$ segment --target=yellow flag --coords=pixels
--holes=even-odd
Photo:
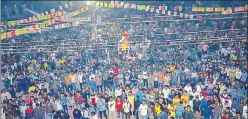
[[[145,10],[146,6],[144,5],[142,5],[142,10]]]
[[[196,7],[192,7],[192,11],[195,12],[199,9]]]
[[[103,7],[103,2],[100,2],[100,7]]]
[[[60,11],[56,13],[58,14],[56,15],[61,16],[62,14],[62,12]]]
[[[112,4],[110,2],[108,5],[109,8],[112,8]]]
[[[7,33],[2,33],[1,36],[1,40],[8,38],[7,37]]]
[[[104,7],[108,7],[108,3],[104,3]]]
[[[15,31],[16,35],[21,35],[22,32],[21,29],[18,29]]]

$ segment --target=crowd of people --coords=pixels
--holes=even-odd
[[[103,35],[107,34],[106,38],[118,32],[114,30],[108,30],[115,28],[120,31],[127,30],[130,36],[140,35],[144,35],[148,34],[148,39],[160,40],[161,39],[171,40],[181,38],[191,40],[182,33],[184,31],[193,32],[207,30],[215,30],[215,32],[192,34],[192,40],[203,37],[215,37],[220,38],[226,36],[230,37],[235,36],[230,42],[208,43],[202,43],[198,42],[191,44],[184,43],[166,47],[157,45],[158,46],[148,47],[141,51],[137,48],[131,49],[126,52],[118,52],[115,48],[111,50],[92,49],[75,52],[64,52],[52,53],[33,51],[22,54],[9,54],[7,53],[2,55],[1,86],[1,116],[7,119],[104,119],[134,119],[233,119],[247,119],[247,73],[248,69],[247,64],[247,42],[240,41],[237,35],[247,36],[244,19],[235,19],[236,23],[231,20],[212,20],[197,23],[192,21],[174,22],[141,23],[133,24],[119,24],[119,26],[98,26],[101,31],[97,33]],[[57,39],[80,39],[71,42],[79,45],[93,43],[90,40],[92,30],[90,26],[85,25],[56,31],[30,35],[26,38],[23,36],[17,36],[16,43],[19,39],[23,42],[28,39],[39,39],[43,41]],[[241,29],[240,31],[221,32],[217,30],[234,29],[236,28]],[[160,33],[178,33],[175,35],[171,34],[153,37],[153,35]],[[54,41],[47,45],[61,46]],[[144,38],[136,38],[140,41]],[[207,24],[211,21],[211,25]],[[133,40],[131,36],[129,40]]]

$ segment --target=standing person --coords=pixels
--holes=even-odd
[[[214,119],[218,119],[221,118],[223,108],[221,104],[222,103],[216,103],[213,111],[213,117]]]
[[[184,114],[183,119],[193,119],[194,117],[193,111],[192,111],[190,106],[188,104],[187,109]]]
[[[106,119],[108,119],[106,112],[106,107],[105,103],[106,105],[105,101],[106,102],[104,98],[101,96],[99,96],[99,99],[97,101],[97,107],[99,111],[100,117],[102,119],[103,114],[104,115]]]
[[[128,98],[124,98],[123,109],[125,118],[128,119],[130,119],[130,111],[132,110],[130,110],[132,106],[127,99]]]
[[[81,113],[78,109],[74,109],[73,114],[73,118],[76,119],[81,119],[82,118],[82,114]]]
[[[123,118],[123,113],[122,115],[123,110],[122,112],[123,106],[123,101],[119,98],[121,97],[117,97],[116,103],[117,115],[119,119],[121,115]]]
[[[160,115],[159,114],[159,119],[167,119],[168,118],[168,114],[166,110],[166,107],[161,107],[161,111],[162,111]]]
[[[48,100],[48,103],[46,107],[46,119],[52,119],[52,111],[56,109],[55,108],[53,104],[52,104],[50,100]],[[51,98],[51,100],[52,100],[52,99]]]
[[[148,119],[148,106],[144,100],[140,106],[139,105],[140,119]]]
[[[77,79],[79,83],[80,87],[80,90],[84,89],[83,88],[83,79],[84,73],[83,75],[82,71],[79,71],[77,75]],[[85,80],[85,79],[84,78],[84,80]]]
[[[75,95],[76,105],[77,103],[77,108],[81,110],[81,109],[85,107],[85,105],[83,104],[85,104],[82,96],[78,91]]]
[[[63,111],[66,112],[67,112],[68,108],[67,107],[67,96],[66,95],[62,93],[61,96],[60,101],[63,108]]]
[[[109,96],[110,100],[108,103],[109,115],[109,117],[114,118],[116,118],[116,104],[114,100],[113,101],[113,97],[110,97]]]
[[[100,92],[98,93],[103,92],[102,79],[102,77],[100,73],[98,71],[96,74],[96,79],[97,91]]]
[[[36,104],[36,109],[34,110],[35,112],[36,119],[45,119],[45,112],[43,108],[41,108],[39,104]]]
[[[193,99],[193,110],[194,114],[196,111],[200,112],[200,106],[201,100],[200,102],[198,95],[194,101]]]
[[[160,114],[162,113],[162,109],[161,111],[162,108],[159,102],[156,102],[155,106],[154,107],[154,119],[158,119]]]
[[[84,107],[81,112],[82,118],[83,119],[88,119],[89,115],[89,113]]]
[[[117,97],[121,96],[122,92],[122,90],[118,84],[117,89],[115,89],[115,96]]]
[[[148,72],[147,71],[143,71],[143,77],[142,75],[143,80],[143,84],[146,89],[148,88]]]
[[[133,112],[135,116],[136,119],[139,119],[139,108],[140,104],[136,97],[134,99],[134,112]]]
[[[127,98],[129,103],[131,104],[131,112],[130,110],[131,116],[134,111],[134,99],[135,101],[134,97],[135,98],[132,94],[132,91],[129,91],[128,94]],[[133,115],[135,115],[134,113]]]
[[[182,119],[183,117],[184,107],[183,106],[183,102],[182,101],[177,105],[176,106],[176,119]]]
[[[208,105],[203,111],[203,113],[204,119],[210,119],[214,116],[212,116],[213,114],[212,110],[210,106],[210,104],[208,104]]]

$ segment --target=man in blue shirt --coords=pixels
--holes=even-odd
[[[101,95],[97,101],[97,107],[99,111],[100,117],[100,119],[102,119],[103,114],[104,115],[106,119],[108,119],[107,116],[106,111],[106,107],[105,103],[106,105],[105,101],[106,102],[104,98],[103,98]]]
[[[241,75],[241,85],[242,83],[244,87],[247,83],[247,79],[248,75],[246,70],[244,70]]]
[[[60,99],[64,112],[67,112],[68,108],[67,107],[67,96],[65,94],[61,94],[61,98]]]
[[[183,102],[182,101],[177,105],[176,106],[176,118],[178,119],[182,119],[183,114],[184,110],[184,106],[182,106]]]
[[[203,111],[203,113],[204,119],[211,119],[213,117],[213,113],[211,107],[210,109],[210,104],[208,104],[208,105]]]
[[[140,104],[142,103],[144,94],[143,91],[144,90],[140,90],[136,95],[137,98]]]
[[[167,107],[161,107],[161,109],[162,113],[159,115],[159,119],[167,119],[168,115],[168,113],[167,113],[165,108]]]

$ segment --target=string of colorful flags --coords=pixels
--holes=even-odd
[[[82,13],[87,11],[88,9],[88,7],[84,7],[84,8],[79,9],[71,13],[67,14],[61,14],[61,16],[56,16],[56,17],[45,21],[41,23],[39,23],[29,26],[23,28],[10,31],[9,32],[1,33],[1,40],[2,40],[16,36],[24,34],[40,32],[43,30],[44,31],[48,30],[47,27],[53,25],[57,22],[68,21],[74,21],[72,17],[76,16]],[[66,24],[62,24],[64,25],[60,25],[60,27],[64,27],[64,28],[70,25]]]
[[[51,14],[50,14],[46,11],[47,16],[43,14],[45,13],[41,13],[41,15],[38,15],[33,17],[29,17],[29,19],[25,19],[16,21],[12,21],[8,22],[9,27],[10,26],[14,26],[19,24],[22,23],[35,22],[33,21],[46,20],[44,22],[26,27],[21,29],[18,29],[14,31],[10,31],[6,33],[2,33],[1,35],[1,39],[4,39],[12,37],[18,35],[22,35],[22,34],[38,32],[42,29],[52,25],[57,21],[59,22],[63,21],[67,21],[72,17],[82,13],[88,10],[88,7],[82,8],[73,12],[69,14],[65,14],[63,10],[62,6],[59,6],[60,11],[56,12],[55,13],[55,8],[50,10]],[[156,7],[155,5],[138,5],[134,4],[115,1],[116,2],[113,1],[109,2],[96,2],[96,6],[106,8],[125,8],[143,10],[149,12],[154,12],[158,14],[162,14],[170,16],[170,15],[184,17],[193,19],[194,15],[193,14],[183,13],[183,7],[181,6],[175,6],[173,10],[174,11],[168,10],[168,6],[164,6],[166,5]],[[231,7],[227,7],[226,9],[223,7],[192,7],[192,11],[195,12],[222,12],[222,14],[231,14],[233,11]],[[63,24],[55,26],[55,30],[57,28],[65,28],[70,26],[74,26],[80,24],[80,22],[73,22],[74,25]],[[246,4],[245,7],[235,7],[234,10],[236,12],[243,12],[248,10],[248,8]],[[69,8],[68,4],[65,4],[65,8]],[[199,16],[199,20],[203,20],[201,16]],[[72,4],[70,1],[70,6],[72,6]]]
[[[158,14],[161,14],[170,16],[170,15],[183,17],[188,18],[193,18],[194,16],[194,14],[191,14],[183,12],[185,8],[182,6],[174,6],[174,9],[170,10],[168,9],[169,7],[165,5],[160,6],[150,5],[140,5],[128,3],[121,2],[115,1],[111,1],[113,2],[97,2],[96,5],[103,8],[127,8],[132,9],[143,10],[149,12],[154,12]],[[244,5],[246,6],[236,7],[232,8],[232,7],[196,7],[192,7],[192,11],[195,12],[219,12],[223,14],[231,14],[234,12],[244,12],[248,10],[248,5]]]
[[[50,19],[54,18],[58,16],[62,16],[63,13],[64,15],[63,7],[61,6],[57,7],[60,9],[56,12],[55,8],[51,9],[50,8],[50,13],[47,11],[46,10],[44,14],[44,12],[37,15],[35,15],[31,17],[19,20],[14,21],[2,22],[1,21],[1,25],[8,25],[6,26],[11,27],[25,23],[30,23],[39,21],[44,20]],[[67,2],[65,5],[64,3],[64,8],[68,8],[73,6],[73,4],[71,1],[68,6]]]

